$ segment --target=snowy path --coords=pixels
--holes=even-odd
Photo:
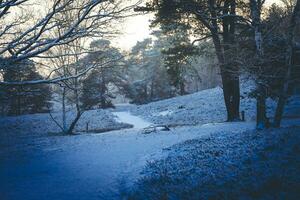
[[[150,122],[148,122],[137,116],[132,115],[130,112],[124,111],[126,112],[113,112],[113,113],[117,118],[118,121],[124,123],[130,124],[134,126],[135,129],[142,129],[148,127],[152,125]]]

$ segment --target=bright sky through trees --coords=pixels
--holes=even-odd
[[[130,18],[126,20],[122,26],[122,30],[124,30],[124,33],[116,39],[113,43],[115,46],[119,47],[124,50],[128,50],[133,46],[135,45],[137,41],[140,41],[150,36],[151,31],[149,27],[152,15],[151,14],[149,15],[145,15],[135,16]],[[280,0],[266,0],[266,5],[270,5],[274,3],[279,3],[282,1]]]

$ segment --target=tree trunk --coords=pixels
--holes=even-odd
[[[105,91],[106,93],[106,82],[105,77],[104,70],[101,70],[101,107],[103,110],[106,106]]]
[[[288,32],[288,45],[286,61],[286,67],[287,67],[282,88],[282,91],[280,92],[280,96],[278,101],[275,115],[274,120],[274,124],[273,122],[274,127],[280,127],[284,110],[285,105],[287,100],[287,95],[289,86],[289,82],[291,78],[292,58],[293,51],[295,30],[297,25],[298,23],[299,25],[300,15],[300,0],[297,0],[290,23],[289,29]]]
[[[82,113],[80,107],[79,96],[77,86],[78,84],[76,79],[75,82],[75,90],[74,90],[76,101],[76,116],[74,120],[72,122],[67,132],[68,135],[72,135],[73,133],[73,131],[83,112]]]
[[[67,135],[72,135],[73,133],[73,131],[82,114],[84,113],[82,112],[81,112],[79,96],[78,85],[79,85],[78,80],[76,77],[74,80],[74,93],[75,97],[76,111],[76,116],[72,123],[71,124],[69,128],[67,133],[69,134]],[[78,70],[76,66],[75,71],[75,75],[79,74],[78,73]],[[76,55],[76,61],[78,64],[79,59]]]
[[[62,102],[62,114],[63,132],[66,133],[67,133],[67,129],[66,118],[66,100],[65,102],[66,94],[66,89],[67,88],[63,87]]]
[[[256,50],[256,55],[259,63],[263,59],[263,55],[264,55],[262,46],[263,42],[261,28],[261,11],[263,2],[260,0],[251,0],[250,2],[252,25],[254,28],[254,35]],[[256,98],[257,104],[257,117],[256,119],[257,129],[263,129],[268,127],[268,120],[266,114],[266,88],[260,83],[260,79],[258,76],[257,87],[257,93],[258,93]],[[261,71],[260,69],[259,73],[263,73],[262,69]]]
[[[73,131],[76,125],[80,118],[82,113],[77,109],[77,113],[75,118],[71,124],[67,132],[68,135],[73,135]]]
[[[256,126],[258,130],[261,130],[269,127],[269,123],[266,114],[266,95],[264,89],[265,88],[260,88],[260,90],[257,99],[257,113]]]
[[[184,81],[182,79],[179,84],[180,88],[180,95],[182,96],[186,94]]]
[[[238,75],[235,77],[229,72],[228,67],[223,63],[225,62],[224,55],[220,41],[220,40],[217,34],[213,34],[213,40],[215,47],[218,60],[220,66],[223,89],[223,92],[225,103],[227,114],[227,121],[233,121],[238,120],[240,119],[239,115],[240,99],[240,88]]]
[[[233,47],[235,42],[235,18],[231,16],[232,17],[225,17],[223,20],[223,41],[224,43],[222,47],[217,28],[218,26],[216,20],[212,20],[212,25],[216,28],[211,30],[213,36],[212,36],[216,51],[218,60],[220,64],[221,74],[225,104],[227,112],[227,121],[240,121],[240,88],[238,67],[234,63],[231,59],[232,55],[230,55],[230,51]],[[228,0],[224,2],[224,7],[223,14],[226,15],[235,15],[235,0]],[[213,18],[216,18],[216,14],[212,9],[211,14]]]
[[[240,107],[240,89],[239,76],[235,77],[229,73],[225,72],[229,69],[225,67],[224,66],[221,70],[221,74],[223,87],[223,91],[225,103],[227,111],[227,121],[239,121],[240,119],[239,113]]]

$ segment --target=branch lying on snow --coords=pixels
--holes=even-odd
[[[158,131],[158,130],[163,131],[170,131],[170,130],[169,126],[165,125],[154,125],[156,126],[151,126],[144,128],[142,134],[150,134],[150,133]]]

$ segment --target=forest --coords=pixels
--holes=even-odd
[[[0,0],[0,199],[8,200],[55,199],[253,199],[300,199],[300,175],[300,0],[90,0]]]

